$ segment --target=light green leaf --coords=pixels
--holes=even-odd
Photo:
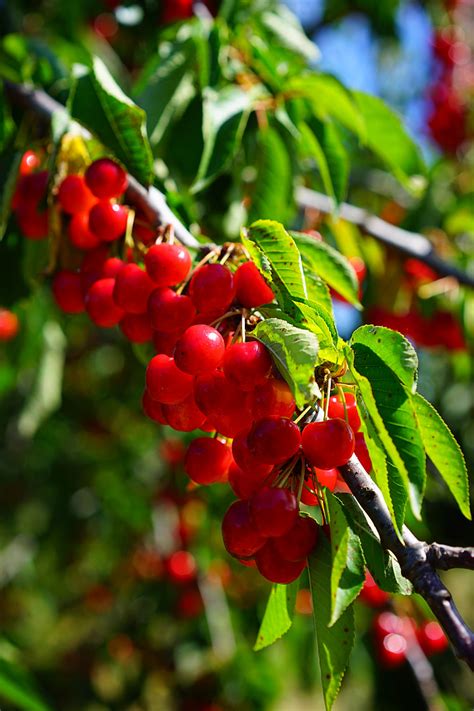
[[[51,707],[44,702],[33,687],[32,683],[28,675],[20,668],[3,658],[0,661],[0,698],[12,703],[16,709],[20,709],[23,711],[51,711]]]
[[[339,138],[336,127],[331,123],[323,123],[314,119],[307,123],[302,122],[299,126],[300,132],[300,149],[303,157],[312,158],[317,164],[324,187],[328,195],[334,199],[338,205],[346,195],[349,167],[347,154]]]
[[[298,328],[283,320],[275,318],[269,318],[259,323],[251,335],[264,344],[270,352],[280,373],[290,386],[295,397],[297,406],[301,409],[316,396],[314,373],[318,352],[318,341],[315,335],[309,331]]]
[[[321,673],[321,679],[326,709],[330,711],[339,691],[354,642],[354,613],[352,607],[347,608],[335,624],[329,627],[331,616],[331,583],[332,561],[330,544],[322,534],[315,552],[311,555],[308,561],[310,583],[313,602],[313,615],[316,627],[317,641]]]
[[[274,584],[272,588],[265,612],[257,637],[253,650],[258,651],[269,646],[279,639],[291,628],[292,622],[292,617],[294,609],[298,587],[298,581],[287,585]]]
[[[374,353],[382,358],[383,362],[410,392],[414,392],[416,388],[418,365],[418,357],[416,351],[410,343],[402,334],[385,327],[368,325],[363,325],[352,334],[351,343],[360,345],[369,349]]]
[[[427,400],[417,393],[413,398],[415,413],[426,453],[438,470],[457,502],[461,511],[467,518],[471,519],[469,496],[469,486],[468,475],[463,454],[453,435],[439,414]]]
[[[318,58],[319,52],[313,41],[311,41],[305,33],[295,14],[283,5],[278,5],[276,11],[267,11],[262,14],[261,20],[264,26],[271,31],[283,46],[300,55],[309,61],[313,61]]]
[[[152,155],[145,128],[146,117],[144,111],[139,107],[122,91],[99,58],[94,57],[92,69],[76,66],[74,82],[68,102],[68,106],[71,116],[92,132],[127,168],[142,184],[149,185],[152,179],[153,170]]]
[[[326,243],[318,240],[307,234],[292,231],[290,233],[301,253],[304,262],[308,269],[311,269],[342,296],[355,306],[360,307],[358,296],[358,281],[354,270],[349,261],[336,250]]]
[[[259,131],[256,138],[257,142],[255,159],[256,175],[255,182],[250,191],[251,201],[249,212],[249,222],[259,219],[271,219],[286,221],[293,198],[293,185],[290,158],[284,141],[276,130],[270,127],[265,130]]]

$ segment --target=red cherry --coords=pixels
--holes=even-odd
[[[124,193],[127,187],[128,180],[125,171],[114,161],[108,158],[102,158],[93,162],[88,168],[85,174],[85,181],[89,189],[97,198],[104,199],[110,199],[119,197]]]
[[[368,570],[365,572],[365,581],[360,594],[360,600],[369,606],[375,608],[384,606],[389,599],[389,595],[379,587]]]
[[[185,280],[189,273],[192,264],[191,257],[187,249],[177,244],[162,243],[155,245],[150,248],[145,256],[145,264],[147,272],[157,286],[162,287],[175,286]]]
[[[232,449],[234,460],[240,468],[258,478],[267,476],[272,469],[272,464],[263,464],[253,455],[248,446],[247,436],[247,432],[240,432],[234,439],[232,445]]]
[[[347,420],[354,433],[358,431],[361,425],[360,417],[357,408],[356,400],[353,394],[349,393],[344,393],[344,397],[346,405],[347,416]],[[346,419],[345,414],[344,405],[339,395],[330,397],[328,412],[329,418],[339,418],[344,420]]]
[[[101,273],[103,278],[116,278],[125,266],[123,261],[117,257],[110,257],[105,260],[103,264]]]
[[[46,194],[49,177],[49,174],[46,170],[26,175],[20,177],[17,188],[18,196],[22,201],[37,205],[39,202]]]
[[[39,168],[41,162],[39,155],[32,150],[27,150],[23,155],[20,165],[19,172],[21,176],[30,174]]]
[[[260,420],[255,423],[249,433],[247,439],[249,448],[255,458],[261,462],[269,464],[278,464],[285,461],[298,452],[301,442],[301,437],[299,429],[297,425],[289,419],[278,417],[268,417]]]
[[[364,469],[369,473],[372,471],[372,463],[363,432],[356,432],[355,435],[355,453]]]
[[[310,490],[304,486],[302,491],[301,500],[302,503],[308,506],[319,506],[320,504],[319,500],[317,496],[314,492],[311,484],[310,486],[311,490]]]
[[[97,325],[105,328],[109,328],[118,324],[124,315],[124,311],[117,306],[113,298],[113,293],[116,280],[112,278],[98,279],[88,291],[85,298],[86,309],[92,321]]]
[[[274,298],[274,292],[266,283],[255,264],[249,261],[241,265],[235,273],[234,277],[236,292],[236,300],[243,306],[247,308],[254,308],[272,302]]]
[[[379,652],[379,658],[382,665],[388,668],[395,668],[401,665],[405,661],[407,648],[408,647],[407,640],[402,635],[395,633],[390,633],[382,639]]]
[[[180,335],[177,333],[164,333],[157,331],[153,331],[153,341],[157,354],[164,354],[169,356],[173,355],[177,339]]]
[[[196,562],[193,555],[189,552],[183,550],[174,552],[167,561],[166,564],[167,571],[170,578],[174,583],[182,584],[190,582],[196,578],[197,568]]]
[[[100,240],[89,228],[89,216],[88,212],[78,212],[72,216],[68,229],[69,238],[72,244],[79,249],[84,250],[90,250],[94,249],[100,245]]]
[[[220,365],[224,356],[225,348],[224,340],[219,332],[211,326],[198,324],[190,327],[181,335],[176,344],[174,356],[177,366],[182,370],[193,375],[199,375],[208,371],[212,371]]]
[[[223,363],[225,375],[231,380],[235,382],[243,390],[251,390],[257,385],[265,382],[269,375],[272,367],[272,360],[267,350],[263,344],[258,341],[251,341],[244,343],[236,343],[229,346],[226,350]]]
[[[171,2],[164,2],[161,18],[161,22],[164,24],[174,22],[192,17],[193,13],[193,0],[174,0]]]
[[[230,466],[228,474],[228,481],[231,488],[239,499],[248,499],[267,484],[271,482],[272,477],[265,471],[243,470],[233,461]]]
[[[191,619],[196,617],[202,613],[204,606],[201,595],[198,589],[191,589],[183,591],[177,602],[177,611],[180,617],[187,619]]]
[[[126,313],[124,317],[121,320],[119,325],[122,332],[128,340],[134,343],[145,343],[152,340],[153,332],[147,313],[142,314]]]
[[[151,295],[148,302],[148,308],[153,328],[164,333],[171,333],[175,332],[182,333],[187,327],[191,325],[196,313],[195,308],[190,298],[185,295],[179,295],[169,287],[157,288]]]
[[[296,407],[294,398],[289,387],[285,381],[280,379],[270,377],[262,384],[256,386],[252,396],[252,411],[256,419],[261,419],[268,416],[276,416],[291,419],[295,411]]]
[[[328,488],[332,493],[336,485],[338,477],[338,470],[334,468],[330,469],[325,469],[315,468],[316,477],[320,485]]]
[[[145,414],[148,418],[160,424],[164,425],[168,424],[166,420],[163,413],[163,406],[151,398],[147,390],[145,390],[143,394],[142,401],[142,407]]]
[[[49,210],[39,211],[36,205],[31,202],[25,202],[20,203],[16,211],[16,217],[19,228],[25,237],[32,240],[39,240],[47,237],[49,230]]]
[[[152,398],[163,404],[177,404],[183,401],[191,394],[193,387],[193,378],[187,374],[178,369],[173,358],[165,355],[157,355],[151,359],[147,367],[146,376],[147,389]]]
[[[219,315],[224,313],[233,301],[235,294],[235,288],[232,273],[225,266],[218,264],[207,264],[196,270],[191,280],[189,288],[189,294],[199,314],[206,314]]]
[[[244,559],[252,557],[265,543],[266,539],[256,529],[250,515],[249,506],[247,501],[235,501],[230,506],[224,516],[222,523],[222,534],[224,545],[228,552],[233,556],[239,559]]]
[[[157,232],[148,225],[141,223],[138,215],[137,214],[133,227],[133,234],[135,239],[139,241],[145,246],[151,246],[156,240],[157,236]]]
[[[0,309],[0,342],[6,342],[12,340],[17,334],[19,330],[19,322],[18,318],[15,314],[8,310],[4,309]]]
[[[449,645],[448,640],[442,628],[438,622],[434,621],[429,621],[424,623],[418,628],[417,633],[418,642],[427,656],[443,652]]]
[[[163,413],[169,426],[178,431],[189,432],[199,428],[204,424],[206,417],[199,409],[196,404],[192,392],[181,403],[170,405],[163,405]]]
[[[318,538],[319,529],[314,519],[307,516],[303,517],[299,516],[287,533],[280,537],[275,538],[274,542],[275,548],[280,557],[285,560],[295,562],[305,560],[314,548]]]
[[[76,214],[82,212],[88,211],[96,201],[95,197],[88,188],[82,176],[74,174],[67,176],[62,182],[59,188],[57,196],[58,200],[63,211],[69,214]]]
[[[211,425],[219,432],[227,437],[233,437],[246,428],[250,427],[252,416],[247,395],[240,390],[235,384],[228,380],[221,371],[213,371],[196,377],[195,386],[195,395],[199,408],[206,414]]]
[[[81,283],[81,278],[80,273],[64,270],[57,273],[53,279],[52,286],[53,295],[58,306],[61,310],[67,313],[80,313],[84,311],[85,307]]]
[[[101,241],[110,242],[119,239],[125,232],[127,224],[128,214],[127,210],[124,206],[104,200],[101,200],[92,207],[89,213],[89,228]]]
[[[130,263],[123,266],[117,275],[114,291],[114,298],[117,305],[129,313],[141,314],[147,311],[147,306],[150,295],[154,289],[154,285],[147,273],[134,263]]]
[[[300,575],[306,565],[306,560],[293,562],[282,559],[276,549],[275,542],[273,539],[266,542],[264,546],[256,552],[255,559],[257,568],[263,577],[271,582],[281,584],[287,584],[297,579]]]
[[[303,451],[308,461],[314,466],[323,469],[329,469],[344,465],[350,458],[354,452],[355,444],[355,439],[353,431],[345,421],[339,418],[309,424],[303,429],[302,442]]]
[[[389,611],[378,614],[373,623],[374,632],[377,638],[381,639],[390,633],[394,633],[402,635],[406,634],[407,626],[407,620],[402,618],[395,614]]]
[[[200,437],[191,441],[186,454],[184,468],[189,477],[195,482],[199,484],[206,485],[225,480],[232,458],[231,450],[228,446],[216,439],[204,437]]]
[[[298,515],[298,505],[296,497],[289,489],[276,488],[270,487],[264,487],[255,494],[249,501],[250,512],[257,529],[264,537],[278,537],[283,535],[288,532],[295,522]]]

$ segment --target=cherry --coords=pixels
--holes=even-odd
[[[307,588],[303,588],[297,591],[295,606],[295,611],[300,614],[307,615],[313,615],[313,604],[311,591]]]
[[[253,426],[248,435],[248,447],[257,460],[264,463],[271,464],[278,464],[285,461],[298,452],[301,442],[301,437],[299,429],[295,423],[288,419],[280,417],[267,417],[256,422]]]
[[[178,369],[173,358],[162,354],[159,354],[151,359],[147,367],[146,376],[147,389],[152,398],[163,404],[177,404],[183,401],[191,394],[193,386],[193,378],[187,374]]]
[[[145,256],[145,264],[147,272],[156,285],[160,287],[174,286],[180,283],[186,279],[189,273],[192,264],[191,257],[187,249],[180,245],[165,243],[155,245],[150,248]]]
[[[19,170],[19,174],[22,176],[30,174],[39,168],[41,162],[40,158],[36,152],[32,150],[27,150],[23,155],[21,161]]]
[[[389,599],[389,595],[379,587],[368,570],[365,572],[365,581],[360,594],[360,599],[369,606],[375,608],[384,606]]]
[[[246,470],[241,469],[233,460],[230,466],[228,473],[228,481],[231,488],[239,499],[248,499],[263,487],[268,481],[269,477],[269,473],[260,471]]]
[[[218,264],[208,264],[197,269],[192,278],[189,287],[189,294],[199,314],[209,314],[216,315],[223,314],[233,301],[235,294],[235,288],[232,273],[225,266]]]
[[[157,331],[153,331],[153,342],[157,353],[172,356],[174,352],[175,345],[179,334],[173,333],[164,333]]]
[[[46,195],[47,185],[48,185],[49,175],[47,171],[41,171],[21,176],[17,187],[18,197],[23,201],[37,205],[42,198]]]
[[[117,305],[129,313],[139,314],[147,311],[148,300],[151,294],[154,289],[154,285],[147,273],[136,264],[132,263],[125,265],[121,268],[116,276],[116,281],[114,291],[114,298]]]
[[[331,493],[335,489],[338,477],[338,470],[334,468],[330,469],[325,469],[315,468],[315,474],[318,481],[320,485],[328,488]]]
[[[170,405],[163,405],[163,413],[169,426],[178,431],[189,432],[199,428],[204,424],[206,417],[199,409],[195,401],[193,394],[191,393],[181,403]]]
[[[88,212],[78,212],[72,216],[68,228],[69,239],[74,246],[82,250],[90,250],[94,249],[100,245],[100,240],[89,228],[89,216]]]
[[[184,591],[180,596],[177,603],[177,611],[180,617],[187,619],[191,619],[201,614],[204,608],[202,597],[198,589],[190,589]]]
[[[20,204],[16,211],[16,217],[20,230],[27,239],[38,240],[47,237],[49,229],[49,210],[39,211],[36,205],[30,202],[25,201]]]
[[[113,293],[116,279],[110,278],[96,280],[88,291],[85,297],[85,301],[86,309],[92,321],[97,325],[106,328],[112,327],[118,324],[124,315],[124,311],[117,306],[113,298]]]
[[[236,292],[236,300],[243,306],[247,308],[254,308],[272,302],[274,298],[274,292],[266,283],[255,264],[250,261],[241,265],[235,273],[234,277]]]
[[[200,324],[188,327],[177,341],[174,355],[177,366],[182,370],[193,375],[199,375],[216,368],[220,365],[224,356],[225,348],[224,340],[221,335],[217,330],[210,326]]]
[[[133,227],[133,234],[136,240],[140,241],[143,245],[148,247],[152,245],[156,240],[157,236],[156,230],[152,229],[149,225],[142,224],[139,220],[139,216],[137,214]]]
[[[435,621],[429,621],[424,623],[418,628],[417,633],[418,642],[427,656],[430,656],[444,651],[449,645],[447,638],[441,626]]]
[[[85,181],[89,189],[97,198],[104,199],[110,199],[119,197],[124,193],[127,187],[128,180],[125,171],[114,161],[108,158],[102,158],[93,162],[87,169],[85,176]]]
[[[355,453],[364,469],[369,473],[372,471],[372,463],[363,432],[356,432],[355,435]]]
[[[266,538],[257,531],[251,517],[248,502],[239,500],[232,503],[224,515],[222,523],[222,534],[224,545],[230,555],[239,559],[244,559],[252,557],[265,543]]]
[[[319,500],[317,496],[312,489],[310,490],[304,486],[302,491],[301,500],[302,503],[308,506],[319,506],[320,504]]]
[[[151,295],[148,302],[148,308],[153,328],[164,333],[183,332],[187,327],[191,325],[196,313],[194,305],[189,297],[185,295],[179,295],[169,287],[157,288]]]
[[[196,376],[195,385],[195,395],[198,406],[207,416],[210,424],[218,431],[226,437],[233,437],[246,428],[250,427],[252,419],[248,398],[236,385],[227,379],[224,373],[217,371]]]
[[[296,407],[294,398],[289,387],[285,381],[280,379],[269,377],[263,384],[257,385],[253,393],[252,400],[252,411],[256,419],[260,419],[272,415],[291,419],[295,411]]]
[[[161,20],[163,24],[167,24],[192,17],[193,13],[193,0],[167,0],[163,5]]]
[[[62,182],[59,188],[57,196],[58,200],[63,211],[69,214],[76,214],[82,212],[88,211],[96,201],[95,197],[88,188],[83,177],[76,174],[70,174]]]
[[[287,584],[297,579],[300,575],[306,565],[306,561],[291,562],[281,558],[276,548],[274,540],[268,540],[263,547],[258,550],[255,556],[256,565],[261,575],[271,582],[281,584]]]
[[[179,584],[192,582],[196,578],[197,570],[196,562],[193,555],[187,551],[181,550],[173,553],[166,562],[167,573],[172,581]]]
[[[395,614],[389,611],[378,614],[374,621],[373,626],[376,637],[380,639],[391,633],[397,633],[395,634],[405,635],[407,628],[407,621]]]
[[[278,537],[283,535],[288,532],[295,522],[298,515],[298,504],[295,495],[288,489],[268,487],[264,487],[253,496],[249,501],[250,512],[257,530],[265,537]]]
[[[101,200],[92,207],[89,213],[89,228],[101,241],[110,242],[119,239],[125,232],[127,224],[128,214],[127,210],[124,206],[104,200]]]
[[[163,406],[159,403],[151,398],[147,390],[145,390],[143,394],[142,401],[142,407],[144,412],[148,418],[165,426],[167,423],[163,413]]]
[[[223,362],[224,370],[225,375],[232,381],[239,385],[240,388],[247,391],[252,390],[257,385],[265,382],[269,375],[272,367],[272,360],[267,350],[263,344],[258,341],[251,341],[243,343],[236,343],[229,346],[226,350]]]
[[[258,478],[267,476],[272,469],[272,464],[262,464],[252,453],[249,449],[246,432],[241,432],[233,439],[232,448],[233,456],[236,463],[240,468]]]
[[[344,397],[346,405],[347,420],[354,433],[358,431],[361,425],[360,417],[357,408],[356,400],[353,394],[349,393],[344,393]],[[330,418],[339,418],[345,420],[346,418],[343,401],[338,395],[330,397],[329,401],[328,414]]]
[[[382,665],[388,668],[394,668],[400,666],[405,661],[407,648],[408,647],[407,640],[402,635],[395,633],[390,633],[383,638],[380,646],[379,655],[380,661]]]
[[[12,340],[17,334],[19,330],[19,322],[18,318],[15,314],[8,310],[4,309],[0,309],[0,342],[6,342]]]
[[[124,262],[120,258],[116,257],[108,257],[103,263],[102,267],[101,274],[103,278],[116,278],[124,267]]]
[[[79,273],[64,270],[57,273],[53,279],[52,286],[53,295],[57,304],[62,311],[73,314],[83,312],[85,307],[81,283],[81,277]]]
[[[318,538],[318,527],[314,519],[307,516],[303,517],[299,516],[287,533],[280,537],[275,538],[274,543],[275,549],[281,558],[285,560],[295,562],[305,560],[314,548]]]
[[[148,315],[149,314],[142,314],[126,313],[124,317],[121,320],[119,325],[122,332],[128,340],[134,343],[145,343],[152,340],[153,332]]]
[[[232,460],[232,455],[229,447],[217,439],[204,437],[200,437],[191,441],[186,454],[184,468],[189,477],[196,483],[206,485],[225,480],[230,465]]]
[[[302,437],[302,443],[303,451],[308,461],[314,466],[323,469],[329,469],[344,465],[350,458],[354,452],[355,446],[355,438],[351,427],[343,420],[339,418],[308,424],[303,430]]]

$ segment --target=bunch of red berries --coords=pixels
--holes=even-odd
[[[410,654],[410,648],[418,644],[428,657],[443,652],[448,646],[447,638],[438,622],[425,620],[419,625],[414,618],[407,616],[401,617],[392,612],[387,611],[378,614],[373,624],[374,641],[377,657],[382,665],[387,668],[395,668],[403,664]]]

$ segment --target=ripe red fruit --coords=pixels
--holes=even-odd
[[[192,17],[193,13],[193,0],[167,0],[163,5],[161,20],[163,24],[174,22]]]
[[[102,158],[93,162],[88,168],[85,174],[85,181],[89,189],[97,198],[104,199],[116,198],[122,195],[127,187],[128,180],[125,171],[114,161],[108,158]]]
[[[76,214],[82,212],[88,211],[96,201],[95,197],[88,188],[83,177],[79,175],[73,174],[67,176],[61,183],[57,196],[58,200],[63,211],[69,214]]]
[[[295,522],[298,515],[298,503],[296,497],[289,489],[275,488],[267,486],[258,491],[249,501],[249,506],[252,518],[257,529],[264,537],[278,537],[283,535],[288,532]]]
[[[204,607],[203,601],[200,593],[198,589],[190,589],[184,591],[179,598],[177,604],[177,611],[180,617],[187,619],[191,619],[198,616],[203,611]]]
[[[213,371],[196,377],[194,390],[197,404],[202,411],[207,415],[209,422],[214,428],[226,437],[234,437],[240,432],[250,426],[252,419],[248,397],[220,371]]]
[[[271,302],[274,298],[274,292],[266,283],[255,264],[250,261],[241,265],[234,274],[234,278],[236,293],[236,300],[243,306],[247,308],[254,308]]]
[[[355,435],[355,453],[364,469],[369,473],[372,471],[372,463],[363,432],[356,432]]]
[[[233,301],[235,294],[235,288],[232,273],[225,266],[218,264],[207,264],[196,270],[191,280],[189,288],[189,294],[199,314],[211,314],[219,315],[224,313]]]
[[[389,599],[389,594],[381,589],[377,584],[368,569],[365,574],[365,581],[360,594],[360,600],[369,606],[375,608],[384,606]]]
[[[222,534],[224,545],[228,552],[233,556],[239,559],[244,559],[252,557],[265,543],[266,539],[256,529],[250,515],[249,506],[247,501],[235,501],[229,507],[223,518],[222,525]]]
[[[153,343],[157,354],[164,354],[172,357],[176,342],[179,335],[178,333],[164,333],[157,331],[153,331]]]
[[[253,455],[248,446],[247,434],[245,431],[239,433],[234,439],[232,445],[232,449],[234,460],[240,468],[256,477],[267,476],[273,468],[271,464],[263,464]]]
[[[199,484],[206,485],[225,480],[230,465],[232,460],[232,455],[229,447],[217,439],[204,437],[200,437],[191,441],[186,454],[184,468],[189,477],[195,482]]]
[[[328,488],[332,492],[336,485],[338,477],[338,470],[334,468],[330,469],[325,469],[315,468],[316,477],[320,485]]]
[[[306,560],[293,562],[282,559],[278,553],[275,546],[275,542],[272,538],[255,554],[255,559],[257,567],[262,576],[271,582],[281,584],[287,584],[297,579],[300,575],[306,565]]]
[[[30,174],[37,169],[40,165],[40,157],[32,150],[27,150],[23,155],[20,165],[19,172],[21,176]]]
[[[17,335],[19,328],[19,322],[18,318],[15,314],[8,310],[4,309],[0,309],[0,342],[6,342],[11,340]]]
[[[275,548],[281,558],[285,560],[295,562],[305,560],[314,548],[317,542],[319,529],[314,519],[307,516],[303,517],[299,516],[294,523],[288,532],[281,537],[275,538],[274,542]]]
[[[129,313],[139,314],[147,311],[148,300],[155,287],[147,273],[136,264],[132,263],[122,266],[117,274],[114,291],[114,298],[117,305]]]
[[[23,201],[37,205],[39,202],[46,194],[49,176],[47,170],[25,175],[20,177],[17,188],[18,197]]]
[[[85,297],[85,301],[86,309],[92,321],[97,325],[105,328],[109,328],[118,324],[124,315],[124,311],[117,306],[113,298],[113,293],[116,279],[110,278],[96,280],[88,291]]]
[[[166,566],[167,572],[171,580],[176,583],[188,583],[195,579],[197,571],[197,566],[193,555],[187,551],[182,550],[174,552],[166,562]]]
[[[148,365],[146,373],[146,380],[148,392],[153,399],[163,404],[177,404],[181,402],[191,394],[193,387],[193,378],[187,374],[178,369],[172,357],[161,354],[152,358]]]
[[[169,287],[157,288],[151,295],[148,302],[148,308],[153,328],[164,333],[182,333],[187,327],[191,325],[196,313],[194,305],[189,297],[185,295],[179,295]]]
[[[204,424],[206,417],[199,409],[196,404],[192,392],[181,403],[170,405],[163,405],[163,413],[169,426],[178,431],[189,432],[199,428]]]
[[[350,426],[343,420],[339,418],[309,424],[303,429],[302,438],[303,451],[308,461],[314,466],[323,469],[329,469],[344,465],[350,458],[354,452],[355,446],[355,436]]]
[[[417,638],[420,645],[427,656],[443,652],[449,645],[448,640],[442,628],[438,622],[434,621],[429,621],[422,624],[417,630]]]
[[[360,429],[361,422],[357,408],[356,399],[352,393],[344,393],[347,415],[347,420],[355,434]],[[344,420],[346,419],[345,414],[344,405],[342,400],[339,395],[330,397],[328,412],[329,418],[339,418]]]
[[[153,332],[147,312],[143,314],[126,313],[124,317],[121,320],[119,325],[122,332],[128,340],[134,343],[145,343],[152,340]]]
[[[390,633],[383,638],[379,650],[379,658],[382,665],[388,668],[395,668],[401,665],[405,661],[407,648],[408,647],[407,640],[402,635],[395,633]]]
[[[272,366],[272,360],[267,350],[263,344],[258,341],[250,341],[245,343],[236,343],[228,347],[225,352],[223,363],[225,375],[242,389],[247,391],[252,390],[255,386],[264,382],[269,376]]]
[[[38,240],[47,237],[49,229],[49,210],[39,211],[37,205],[31,202],[22,201],[16,210],[16,217],[18,225],[21,231],[26,238],[34,240]]]
[[[199,324],[188,327],[177,341],[174,354],[176,365],[182,370],[193,375],[198,375],[215,369],[220,365],[224,356],[225,348],[224,340],[219,332],[211,326]]]
[[[147,390],[145,390],[143,394],[142,401],[142,407],[144,412],[148,418],[160,424],[164,425],[168,424],[166,420],[163,413],[163,406],[159,403],[151,398]]]
[[[104,200],[101,200],[92,207],[89,213],[89,228],[101,241],[110,242],[118,239],[124,234],[126,229],[128,212],[124,206]]]
[[[302,491],[301,500],[302,503],[308,506],[319,506],[319,500],[316,494],[312,488],[311,482],[306,481],[306,483],[310,488],[310,490],[304,486]]]
[[[269,416],[274,416],[283,417],[291,419],[296,409],[295,400],[287,383],[283,380],[270,377],[263,384],[257,385],[252,396],[252,411],[256,419],[260,419]]]
[[[229,467],[228,476],[228,483],[236,495],[240,499],[248,499],[267,484],[271,483],[272,476],[269,476],[269,472],[258,470],[246,470],[242,469],[233,461]]]
[[[249,449],[258,461],[269,464],[278,464],[284,462],[292,456],[297,453],[301,443],[301,437],[299,429],[297,425],[289,419],[278,417],[268,417],[260,420],[255,423],[249,433],[247,439]]]
[[[53,279],[52,286],[53,295],[58,306],[64,312],[73,314],[83,312],[85,307],[81,283],[81,277],[79,273],[64,270],[57,273]]]
[[[165,243],[155,245],[150,248],[145,256],[145,264],[147,272],[157,286],[162,287],[175,286],[186,279],[189,273],[192,264],[191,257],[187,249],[180,245]]]
[[[72,216],[68,228],[69,237],[72,244],[79,249],[84,250],[89,250],[94,249],[100,245],[100,240],[89,228],[89,212],[78,212]]]

